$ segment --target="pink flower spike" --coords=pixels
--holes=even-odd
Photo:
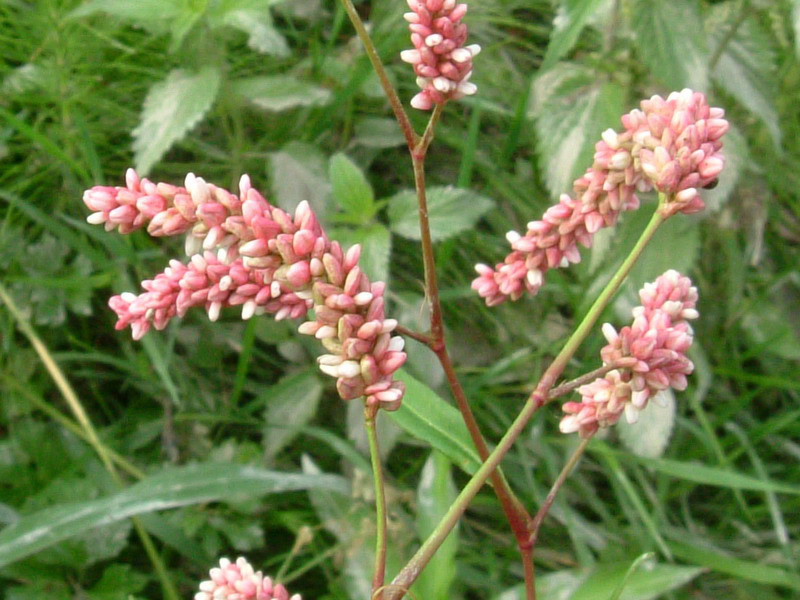
[[[411,41],[415,48],[402,51],[400,56],[403,61],[412,65],[417,76],[417,82],[422,91],[412,98],[411,106],[420,110],[431,110],[435,105],[476,93],[477,87],[469,81],[472,71],[472,60],[481,50],[477,44],[465,45],[468,27],[460,22],[467,11],[467,5],[448,0],[411,0],[408,4],[412,12],[404,15],[405,20],[409,22]]]
[[[638,412],[646,407],[649,399],[657,396],[660,391],[670,387],[682,391],[687,385],[686,376],[693,372],[693,363],[685,356],[692,343],[693,333],[688,321],[698,316],[695,306],[698,298],[696,288],[691,285],[691,280],[671,269],[651,283],[646,284],[640,292],[641,305],[633,309],[634,322],[617,332],[609,323],[602,327],[608,343],[600,352],[604,365],[614,365],[618,368],[578,390],[582,397],[581,402],[566,402],[562,407],[565,414],[559,427],[563,433],[579,432],[582,437],[591,436],[599,427],[607,427],[617,422],[623,413],[630,424],[638,420]]]
[[[127,172],[125,188],[97,187],[84,193],[84,201],[93,212],[87,220],[126,233],[149,222],[148,231],[153,235],[187,234],[185,247],[192,255],[187,264],[173,260],[163,272],[142,283],[143,293],[114,296],[108,303],[117,316],[116,329],[131,328],[134,339],[140,339],[152,327],[161,330],[175,317],[182,317],[192,306],[203,306],[212,322],[218,320],[224,308],[240,306],[242,320],[268,312],[277,320],[303,318],[313,306],[316,318],[299,326],[300,334],[314,335],[339,362],[320,361],[320,370],[337,378],[337,388],[344,400],[366,395],[366,400],[394,410],[403,396],[403,386],[392,377],[407,358],[397,342],[387,354],[388,334],[398,323],[385,317],[384,282],[370,282],[359,266],[361,248],[355,245],[345,253],[337,242],[329,241],[308,202],[300,202],[293,216],[269,204],[244,175],[240,181],[240,192],[247,197],[243,202],[231,193],[189,173],[184,188],[140,179],[132,169]],[[392,392],[382,395],[364,390],[379,383]],[[359,361],[375,366],[363,374]]]
[[[195,594],[194,600],[301,600],[301,596],[297,593],[290,597],[285,587],[280,584],[274,584],[271,578],[264,576],[261,571],[255,571],[248,561],[241,556],[233,563],[225,558],[220,559],[220,567],[210,569],[210,579],[199,583],[199,592]]]
[[[721,137],[729,128],[722,109],[709,107],[704,95],[687,89],[670,94],[666,100],[658,96],[642,101],[641,106],[620,118],[625,131],[606,130],[595,147],[594,162],[584,175],[573,182],[573,196],[562,194],[558,203],[547,210],[541,220],[529,222],[527,233],[510,237],[511,252],[493,269],[482,265],[478,270],[479,276],[472,283],[472,287],[491,306],[520,298],[525,290],[534,296],[543,283],[547,270],[566,266],[580,261],[580,247],[590,247],[595,233],[602,228],[613,226],[622,212],[639,208],[636,191],[648,191],[654,188],[667,196],[661,211],[665,217],[681,212],[688,215],[705,208],[699,190],[714,181],[724,166]]]

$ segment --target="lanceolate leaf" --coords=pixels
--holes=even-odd
[[[313,106],[326,104],[329,100],[331,95],[329,90],[290,75],[279,75],[242,79],[231,83],[231,90],[259,108],[272,111],[281,111],[302,106]]]
[[[636,455],[651,458],[657,458],[662,456],[668,444],[675,423],[675,398],[671,389],[661,391],[658,395],[658,402],[651,399],[646,408],[640,412],[638,421],[630,425],[626,419],[621,419],[617,426],[620,437],[626,447]]]
[[[268,171],[273,194],[272,201],[283,209],[292,212],[302,200],[307,200],[320,218],[324,218],[331,189],[327,174],[327,160],[316,146],[294,141],[289,143],[280,150],[269,154],[268,161]]]
[[[469,434],[457,409],[447,403],[432,390],[401,369],[395,377],[406,384],[406,394],[400,409],[389,414],[396,423],[413,436],[425,442],[446,455],[463,470],[471,474],[482,464],[473,446]]]
[[[434,450],[424,465],[417,491],[417,531],[421,540],[427,539],[456,498],[457,490],[452,480],[450,459]],[[456,563],[455,558],[458,547],[458,528],[456,527],[445,540],[415,584],[419,597],[434,600],[451,600],[455,597],[452,588],[456,573]]]
[[[468,190],[451,187],[438,187],[434,186],[427,189],[428,213],[432,239],[436,241],[444,240],[472,227],[494,204],[490,199]],[[392,231],[401,236],[416,240],[420,239],[418,211],[416,193],[408,191],[399,193],[389,199],[388,213]]]
[[[707,66],[707,50],[700,12],[695,0],[638,0],[633,4],[633,25],[636,43],[640,57],[649,68],[652,75],[670,88],[677,90],[687,87],[697,90],[706,90],[708,77]]]
[[[249,466],[225,464],[198,464],[185,467],[164,470],[141,481],[121,492],[96,500],[58,505],[23,517],[0,532],[0,567],[18,560],[91,528],[109,525],[135,515],[195,504],[314,488],[343,491],[342,480],[325,475],[309,475],[271,471]]]
[[[196,73],[180,70],[172,70],[165,81],[156,84],[151,88],[146,97],[140,123],[133,132],[136,167],[142,174],[147,173],[154,164],[203,117],[213,104],[219,88],[221,77],[219,71],[214,67],[207,67]]]
[[[606,0],[564,0],[554,22],[554,29],[541,68],[543,70],[549,69],[573,47],[577,41],[580,34],[595,11],[603,4]]]
[[[776,148],[780,148],[782,137],[779,118],[773,100],[777,95],[778,83],[776,77],[775,57],[768,36],[754,19],[749,19],[740,25],[732,37],[726,37],[732,24],[727,4],[721,4],[714,12],[715,19],[709,28],[715,49],[721,44],[725,44],[712,74],[715,82],[730,94],[766,125]]]
[[[265,457],[271,461],[299,432],[299,428],[305,425],[315,414],[322,391],[322,385],[318,376],[318,370],[313,368],[282,378],[279,382],[260,393],[257,401],[259,405],[266,404],[264,433],[263,434]]]
[[[639,568],[629,574],[630,563],[623,563],[599,565],[570,598],[570,600],[593,600],[601,598],[610,598],[618,586],[628,577],[619,600],[654,600],[661,597],[668,592],[684,585],[696,577],[702,572],[702,568],[671,565],[656,565],[651,568]]]
[[[537,147],[540,168],[552,197],[557,197],[561,194],[570,192],[573,180],[591,166],[595,145],[604,129],[610,128],[620,129],[619,117],[625,111],[625,94],[623,89],[615,83],[599,81],[594,70],[576,64],[561,63],[535,80],[532,91],[530,111],[535,120],[538,140]]]

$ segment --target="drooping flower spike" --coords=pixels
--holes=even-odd
[[[414,48],[401,52],[401,59],[413,65],[418,85],[422,90],[410,100],[413,107],[422,110],[431,110],[435,105],[476,93],[477,87],[470,80],[472,73],[472,59],[482,50],[478,44],[465,45],[468,31],[467,26],[460,21],[467,12],[467,5],[453,0],[406,0],[411,10],[403,16],[408,22]]]
[[[581,402],[566,402],[562,407],[566,415],[561,419],[560,428],[563,433],[579,432],[582,437],[590,436],[600,427],[607,427],[616,423],[624,413],[629,423],[636,422],[639,412],[660,392],[669,388],[684,390],[687,385],[687,377],[693,370],[693,363],[685,356],[693,341],[693,330],[687,321],[698,317],[696,306],[698,297],[696,288],[691,285],[691,280],[670,269],[654,282],[646,284],[639,294],[642,304],[633,310],[634,322],[618,332],[607,322],[602,328],[608,343],[600,352],[604,365],[628,365],[611,371],[605,376],[577,389],[582,397]]]
[[[162,330],[174,316],[183,316],[192,306],[203,306],[213,322],[224,307],[241,306],[243,319],[267,313],[278,319],[304,317],[312,307],[316,317],[300,326],[300,333],[317,336],[328,352],[318,359],[323,372],[337,378],[337,390],[344,400],[365,396],[368,402],[390,410],[399,407],[405,387],[391,376],[406,360],[403,338],[391,336],[398,322],[385,316],[384,283],[370,281],[358,265],[361,247],[355,246],[345,252],[337,242],[329,240],[307,202],[301,202],[293,215],[270,205],[243,175],[238,196],[190,174],[183,187],[140,179],[132,169],[126,174],[126,187],[97,186],[85,192],[84,201],[93,212],[87,221],[126,233],[145,226],[152,236],[186,234],[187,264],[173,259],[165,271],[142,283],[144,294],[125,293],[111,298],[109,304],[118,315],[117,330],[130,326],[135,339],[139,339],[153,326]]]
[[[290,595],[283,585],[274,583],[270,577],[265,577],[261,571],[256,571],[245,558],[239,557],[233,564],[228,558],[222,558],[219,563],[219,567],[210,569],[210,579],[202,582],[199,587],[200,591],[194,595],[194,600],[302,600],[299,594]]]
[[[579,246],[590,247],[595,233],[602,228],[615,225],[622,211],[639,208],[636,191],[657,190],[666,195],[667,201],[663,206],[664,216],[700,211],[704,206],[697,190],[715,181],[724,166],[721,138],[729,127],[722,109],[709,107],[703,94],[686,89],[670,94],[666,100],[657,95],[642,102],[640,108],[622,117],[623,133],[606,130],[596,145],[593,165],[573,185],[573,197],[563,193],[558,203],[547,210],[541,220],[529,222],[525,236],[513,231],[506,234],[513,251],[494,268],[481,264],[475,266],[479,276],[472,283],[472,287],[491,306],[520,298],[525,291],[535,295],[543,283],[546,271],[579,262],[581,258]]]

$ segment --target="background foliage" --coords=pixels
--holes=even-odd
[[[128,517],[138,514],[181,593],[188,595],[217,556],[243,553],[308,598],[367,598],[371,561],[371,494],[358,405],[344,406],[313,366],[316,346],[266,317],[245,323],[232,313],[212,327],[200,312],[136,343],[114,330],[105,299],[159,270],[181,249],[137,233],[123,238],[86,225],[81,190],[98,183],[119,184],[129,164],[158,180],[180,182],[188,170],[230,188],[244,171],[284,209],[307,198],[342,242],[364,244],[369,275],[391,281],[391,313],[411,328],[424,328],[425,319],[410,166],[397,128],[343,11],[334,0],[6,0],[0,4],[0,265],[2,280],[70,381],[106,446],[129,463],[121,490],[74,427],[64,398],[9,311],[0,309],[0,587],[11,600],[79,598],[98,600],[159,597],[159,582]],[[447,106],[430,159],[431,213],[449,337],[468,394],[489,439],[500,439],[540,371],[642,229],[647,210],[628,215],[614,231],[602,236],[579,268],[554,272],[538,297],[488,310],[468,288],[474,262],[496,262],[507,252],[503,234],[537,216],[588,164],[598,135],[643,97],[693,85],[726,109],[734,126],[726,141],[727,168],[701,216],[673,221],[658,236],[606,318],[624,324],[639,285],[673,266],[691,275],[701,292],[691,388],[635,428],[620,427],[592,445],[546,521],[536,559],[542,598],[609,598],[624,580],[623,599],[779,599],[799,594],[800,414],[798,407],[800,241],[800,2],[796,0],[484,0],[470,5],[471,37],[485,48],[476,63],[477,97]],[[436,521],[477,462],[430,353],[410,341],[406,408],[380,424],[390,480],[392,550],[390,570],[397,568]],[[415,590],[419,598],[516,598],[521,577],[512,537],[491,491],[485,489]],[[504,462],[507,475],[529,508],[540,503],[575,440],[557,434],[558,409],[539,414]],[[413,76],[396,56],[408,44],[401,0],[375,0],[358,4],[405,100],[413,95]],[[568,371],[575,376],[597,366],[601,336],[593,336]]]

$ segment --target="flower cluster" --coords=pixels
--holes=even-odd
[[[703,94],[686,89],[670,94],[666,100],[657,95],[642,102],[640,108],[622,117],[623,133],[606,130],[596,145],[593,165],[573,185],[574,196],[562,195],[558,203],[547,210],[541,220],[529,222],[525,236],[513,231],[506,234],[513,251],[493,269],[483,264],[475,265],[478,276],[471,285],[490,306],[499,304],[510,298],[517,301],[525,290],[535,295],[543,283],[546,271],[581,261],[579,246],[590,247],[595,233],[601,228],[614,225],[622,211],[637,209],[640,204],[635,192],[656,189],[668,198],[662,208],[666,217],[678,212],[691,213],[704,208],[697,189],[713,182],[722,170],[721,138],[729,127],[722,109],[709,107]]]
[[[276,319],[304,317],[312,307],[316,318],[301,325],[300,332],[318,337],[329,353],[318,358],[322,371],[337,378],[337,389],[344,400],[366,395],[367,401],[387,409],[397,408],[405,391],[402,383],[393,380],[392,375],[405,361],[402,338],[390,335],[398,323],[385,317],[384,283],[370,281],[358,265],[361,250],[357,245],[345,253],[337,242],[329,241],[307,201],[299,204],[293,216],[269,204],[244,175],[240,181],[239,197],[190,173],[182,187],[140,179],[132,169],[126,174],[126,187],[97,186],[84,193],[84,202],[93,212],[87,221],[126,233],[146,225],[151,236],[186,234],[186,250],[191,259],[185,264],[173,259],[165,271],[142,283],[144,294],[123,293],[110,299],[109,304],[118,315],[117,330],[130,326],[135,340],[140,338],[153,326],[162,330],[174,316],[183,316],[191,306],[203,305],[212,321],[217,319],[223,307],[242,306],[242,319],[266,313],[274,314]]]
[[[271,578],[263,576],[262,571],[255,571],[248,561],[240,556],[234,563],[224,557],[220,561],[220,566],[210,569],[210,579],[202,582],[199,587],[200,591],[194,596],[194,600],[302,600],[298,593],[291,596],[282,584],[274,584]]]
[[[476,93],[477,87],[469,81],[472,73],[472,59],[482,50],[478,44],[465,45],[468,27],[460,21],[467,11],[467,4],[457,4],[455,0],[406,0],[412,12],[403,15],[408,22],[414,49],[406,50],[401,53],[402,60],[413,65],[417,78],[417,83],[422,90],[410,101],[413,107],[422,110],[430,110],[434,105]]]
[[[640,292],[641,305],[633,310],[634,323],[618,332],[607,322],[602,328],[608,343],[600,353],[605,365],[626,366],[610,371],[607,375],[579,388],[582,402],[566,402],[562,407],[566,414],[560,424],[561,432],[568,433],[579,431],[582,437],[590,436],[600,427],[606,427],[616,423],[624,412],[629,423],[635,422],[641,409],[645,408],[649,400],[668,388],[683,390],[687,385],[687,377],[693,370],[693,363],[685,356],[693,341],[693,330],[687,321],[698,317],[695,307],[698,295],[690,280],[672,269],[659,277],[655,282],[646,284]]]

